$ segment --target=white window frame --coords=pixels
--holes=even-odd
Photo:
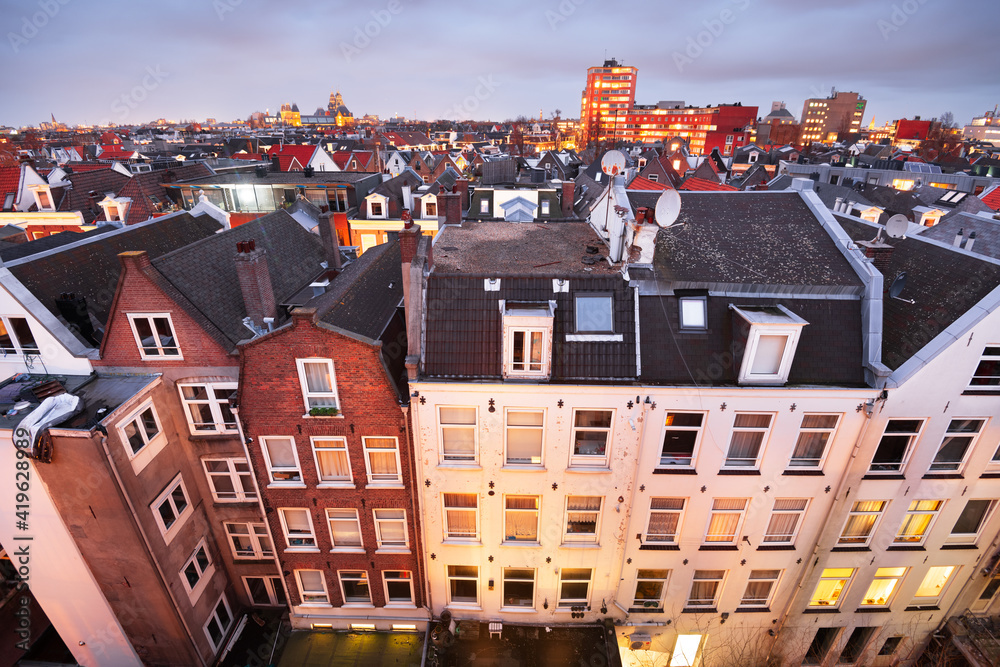
[[[368,486],[398,486],[402,485],[402,473],[399,443],[398,438],[393,436],[367,436],[362,438],[365,456],[365,461]],[[395,444],[394,452],[395,460],[396,472],[392,480],[387,478],[374,479],[370,458],[370,453],[383,453],[391,450],[387,448],[369,448],[368,443],[371,440],[392,440]]]
[[[941,565],[929,567],[927,571],[921,579],[921,581],[914,593],[913,598],[909,606],[921,607],[932,606],[937,606],[947,592],[952,582],[956,580],[956,575],[961,568],[959,565]],[[933,571],[947,568],[951,568],[944,583],[941,587],[936,596],[917,596],[917,594],[927,581]]]
[[[316,468],[318,483],[317,488],[354,488],[353,470],[346,438],[341,436],[310,436],[310,443]],[[324,479],[323,470],[320,460],[320,453],[333,453],[333,455],[342,455],[346,461],[347,477],[343,478]],[[321,442],[332,442],[341,445],[332,447],[316,446]]]
[[[270,482],[268,487],[297,487],[301,488],[305,486],[298,456],[297,446],[294,437],[290,436],[260,436],[260,443]],[[295,463],[294,468],[290,467],[274,468],[270,454],[269,442],[278,440],[288,440]],[[284,479],[276,477],[276,474],[281,475],[290,474],[294,471],[298,479]]]
[[[196,602],[204,591],[215,572],[215,567],[205,538],[201,538],[190,556],[181,567],[178,574],[192,604]],[[198,575],[198,579],[192,586],[187,576],[187,569],[192,566]],[[203,555],[206,562],[203,567],[198,558],[199,554]]]
[[[685,601],[685,607],[693,609],[713,609],[717,607],[726,579],[728,575],[728,570],[723,569],[719,570],[695,570],[692,579],[688,597]],[[712,581],[717,583],[714,593],[714,597],[709,601],[704,598],[694,598],[693,595],[695,583],[699,581]],[[703,576],[699,578],[699,573],[711,573],[713,574],[722,572],[721,576]]]
[[[785,313],[781,323],[764,323],[760,319],[773,319],[766,317],[755,317],[751,311],[746,311],[734,305],[729,306],[735,311],[751,325],[738,376],[738,384],[765,385],[782,385],[786,383],[802,331],[807,322],[779,304],[775,307]],[[752,369],[762,336],[785,336],[786,338],[779,363],[775,373],[755,373]]]
[[[696,463],[698,452],[702,438],[707,415],[703,412],[689,411],[668,411],[664,418],[663,434],[661,440],[662,444],[656,468],[669,470],[678,469],[693,469]],[[669,434],[674,433],[688,433],[695,432],[690,461],[684,464],[682,456],[665,456],[664,452]],[[702,420],[699,426],[674,425],[674,421],[678,415],[697,415]]]
[[[748,508],[751,500],[747,498],[713,498],[713,506],[709,514],[708,520],[702,542],[703,546],[729,546],[738,544]],[[711,531],[713,522],[716,516],[723,516],[726,515],[739,515],[732,537],[727,539],[710,539],[713,535]],[[731,501],[735,503],[741,501],[743,505],[741,509],[717,508],[720,501]],[[719,537],[724,537],[726,533],[716,533]]]
[[[383,570],[381,573],[384,597],[384,606],[391,608],[415,608],[415,602],[413,580],[413,575],[412,571],[404,570]],[[405,582],[409,587],[409,601],[393,601],[390,599],[389,586],[390,579],[386,576],[390,573],[396,573],[403,576],[390,578],[393,583]]]
[[[859,606],[868,609],[874,609],[889,608],[899,590],[910,568],[903,566],[896,567],[879,567],[876,571],[862,596]],[[875,601],[869,602],[867,596],[876,581],[887,581],[893,580],[896,582],[890,591],[888,598],[881,602]],[[891,570],[903,570],[900,574],[892,574]]]
[[[116,425],[124,449],[136,474],[142,471],[168,443],[168,439],[164,431],[152,399],[148,398],[128,413],[129,414]],[[144,444],[134,452],[126,432],[126,428],[133,423],[136,424],[136,431]],[[157,432],[151,436],[146,430],[142,420],[142,415],[146,410],[150,411],[157,428]]]
[[[169,361],[176,361],[183,360],[183,354],[179,340],[169,312],[143,312],[139,313],[126,313],[141,360]],[[143,345],[135,324],[136,319],[146,319],[152,333],[156,333],[155,318],[166,318],[174,345],[169,347],[164,347],[156,334],[157,339],[155,346],[157,352],[149,355]],[[176,350],[176,354],[167,354],[165,350]]]
[[[373,607],[371,585],[367,569],[361,569],[359,570],[337,570],[337,578],[343,602],[342,607],[347,608],[368,608]],[[346,581],[358,582],[363,583],[367,588],[368,594],[367,601],[352,600],[348,601],[344,584],[346,576]]]
[[[688,331],[706,331],[708,327],[707,296],[684,296],[678,298],[678,305],[679,325],[681,330]],[[697,312],[693,312],[687,307],[690,303],[698,306]],[[694,322],[689,321],[688,315],[696,316]],[[697,321],[700,316],[700,322]]]
[[[310,357],[310,358],[296,358],[296,366],[304,403],[305,412],[303,416],[308,416],[312,408],[332,407],[341,410],[341,403],[339,399],[335,370],[333,360],[329,358]],[[307,376],[305,369],[306,364],[326,364],[329,374],[331,387],[331,392],[311,392],[308,387]],[[310,405],[311,399],[324,400],[332,398],[334,405]]]
[[[230,458],[208,458],[202,459],[203,469],[207,478],[214,502],[221,503],[248,502],[255,502],[258,498],[254,484],[253,474],[247,461],[241,457],[234,457]],[[221,498],[213,480],[217,478],[228,478],[233,488],[233,498]],[[227,472],[215,471],[209,471],[209,462],[224,462],[227,467]],[[242,465],[244,470],[237,469]],[[246,484],[242,483],[245,478]]]
[[[912,453],[915,449],[915,444],[921,436],[926,420],[922,418],[914,418],[910,419],[889,419],[886,423],[870,464],[867,473],[873,475],[902,475]],[[891,463],[875,463],[875,458],[886,437],[902,437],[907,436],[908,441],[898,466]],[[919,423],[915,431],[898,431],[888,432],[889,426],[894,422],[908,422],[913,421]],[[875,469],[876,464],[881,468]]]
[[[501,309],[503,313],[503,360],[502,369],[504,378],[548,378],[551,372],[552,341],[555,301],[551,301],[546,304],[540,303],[511,303],[501,300]],[[534,332],[541,334],[540,345],[540,363],[538,369],[531,369],[531,336]],[[524,342],[523,368],[515,368],[515,333],[522,333]]]
[[[966,418],[951,418],[937,452],[928,469],[928,474],[943,473],[959,473],[963,472],[970,455],[982,433],[986,428],[989,421],[989,417],[970,417]],[[951,438],[968,438],[969,441],[960,460],[956,462],[938,462],[937,457]],[[968,422],[981,422],[979,427],[975,432],[951,431],[956,422]]]
[[[356,508],[336,507],[334,508],[326,508],[325,513],[327,525],[330,535],[332,548],[331,552],[338,552],[361,553],[365,552],[364,545],[364,537],[360,523],[359,512]],[[338,542],[334,528],[334,522],[350,522],[352,518],[357,531],[360,543],[356,545],[346,544],[338,544]],[[334,517],[332,513],[343,513],[343,516],[338,516]],[[349,514],[353,516],[346,516]]]
[[[687,498],[675,497],[651,497],[650,502],[650,509],[642,544],[662,545],[677,545],[679,541],[679,536],[681,532],[684,514],[687,504]],[[661,534],[669,539],[657,539],[662,535],[650,533],[650,528],[654,515],[677,515],[676,527],[673,535]],[[652,506],[658,501],[665,501],[664,504],[680,502],[680,508],[656,508]]]
[[[966,392],[971,393],[996,393],[1000,392],[1000,371],[996,374],[989,374],[976,375],[984,364],[995,363],[1000,365],[1000,343],[986,345],[970,378],[970,382]],[[977,378],[983,380],[977,384]],[[996,378],[996,382],[990,381]]]
[[[789,460],[787,469],[792,471],[803,470],[822,470],[829,452],[835,439],[842,415],[838,413],[805,413],[799,427],[799,434]],[[822,456],[818,459],[801,457],[796,459],[795,453],[800,443],[804,437],[811,434],[828,434],[824,443]],[[806,420],[811,417],[835,417],[835,424],[831,427],[808,427],[804,425]],[[798,466],[796,461],[805,463]],[[806,463],[814,460],[816,464]]]
[[[372,511],[376,534],[378,551],[395,552],[409,552],[409,536],[408,532],[406,510],[401,508],[374,508]],[[382,533],[382,525],[396,522],[402,526],[403,538],[402,544],[384,541]],[[394,513],[397,512],[401,513],[402,517],[393,517],[385,516],[385,513]],[[379,517],[382,512],[383,516]]]
[[[731,436],[723,466],[724,469],[747,470],[758,470],[765,450],[769,443],[770,434],[774,426],[775,414],[763,412],[735,412]],[[732,458],[731,453],[737,433],[760,433],[761,437],[755,457],[752,463],[732,463],[736,461],[751,461],[746,458]],[[767,427],[751,426],[737,426],[736,423],[740,416],[761,417],[768,416],[768,423]]]
[[[672,572],[670,569],[661,569],[639,568],[636,572],[636,578],[633,598],[630,607],[640,613],[649,609],[659,609],[663,607],[663,600],[668,588],[670,579]],[[655,600],[638,598],[639,586],[644,582],[661,582],[661,587],[660,594]],[[662,576],[652,576],[647,573],[666,573]],[[643,576],[644,571],[648,576]]]
[[[490,214],[490,200],[486,197],[480,198],[480,214]]]
[[[857,573],[857,568],[826,568],[821,571],[820,577],[807,605],[807,608],[818,609],[816,608],[837,609],[843,601],[846,593],[849,589],[852,582]],[[832,603],[823,601],[817,599],[817,594],[823,582],[843,582],[836,596],[832,599]],[[845,576],[843,571],[849,571],[849,574]],[[830,575],[824,576],[829,571]]]
[[[479,495],[474,493],[441,493],[443,526],[444,532],[443,541],[448,542],[458,541],[461,542],[480,542]],[[471,512],[475,518],[475,535],[451,535],[451,531],[448,515],[449,510],[457,512]],[[460,496],[471,497],[475,499],[476,503],[475,507],[468,507],[459,505],[451,506],[447,504],[448,499],[447,496]]]
[[[539,544],[541,496],[524,494],[505,494],[503,498],[503,527],[504,533],[503,544]],[[526,538],[522,539],[509,535],[508,521],[517,515],[534,516],[534,535],[533,539]],[[533,500],[534,508],[513,508],[509,506],[513,498],[528,499]]]
[[[537,593],[537,569],[529,567],[503,567],[501,574],[501,611],[522,612],[529,612],[535,610],[535,601]],[[531,597],[530,604],[510,604],[511,599],[507,594],[507,583],[522,583],[530,581],[532,593]],[[530,580],[524,577],[513,576],[517,573],[524,573],[529,571],[531,575]]]
[[[439,454],[441,463],[449,465],[462,465],[477,466],[479,462],[479,415],[477,406],[439,405],[437,409],[439,444]],[[446,448],[446,431],[472,431],[473,451],[471,456],[450,452]],[[463,422],[444,422],[442,410],[471,410],[474,416],[471,424]]]
[[[280,577],[273,575],[262,574],[262,575],[243,576],[242,579],[248,598],[253,607],[283,607],[287,604],[283,599],[285,596]],[[253,595],[250,588],[249,579],[261,579],[264,583],[269,600],[268,604],[258,603],[253,599]]]
[[[212,607],[212,611],[203,626],[204,633],[208,639],[213,651],[217,652],[223,645],[235,621],[231,608],[224,592],[220,596],[219,601]],[[219,628],[221,633],[221,638],[218,643],[213,640],[208,628],[214,621]],[[223,626],[221,619],[218,615],[219,606],[224,606],[226,612],[229,617],[229,622]]]
[[[977,544],[985,528],[992,519],[997,507],[998,503],[997,499],[981,498],[969,498],[963,506],[956,520],[956,525],[968,507],[970,501],[986,501],[989,503],[982,517],[976,533],[955,533],[953,528],[946,539],[946,543],[951,544]]]
[[[480,579],[481,571],[479,565],[471,566],[463,566],[449,565],[445,567],[447,586],[447,606],[451,607],[474,608],[478,608],[481,602]],[[476,587],[476,598],[475,602],[461,601],[456,602],[453,598],[452,584],[456,581],[475,581]],[[452,568],[461,568],[474,568],[476,572],[475,578],[468,575],[452,574]]]
[[[944,500],[928,499],[918,499],[911,501],[893,541],[893,545],[910,545],[915,546],[924,544],[945,504]],[[929,516],[928,522],[921,533],[903,533],[904,529],[913,518]],[[921,503],[937,503],[937,507],[933,509],[922,508]],[[915,536],[919,539],[911,539]]]
[[[600,408],[574,408],[571,416],[570,467],[608,468],[613,439],[613,432],[616,422],[616,410]],[[588,432],[604,432],[606,436],[605,445],[603,454],[576,454],[577,431]],[[587,426],[577,426],[577,415],[582,412],[601,412],[610,414],[609,427]]]
[[[269,550],[262,542],[261,538],[265,538],[269,544],[271,540],[266,524],[260,523],[252,523],[237,521],[227,521],[223,522],[234,560],[261,560],[273,558],[274,554],[273,544]],[[236,538],[244,538],[249,542],[251,549],[249,555],[239,550],[236,544]],[[233,532],[233,527],[237,527],[247,532]]]
[[[563,610],[568,610],[573,607],[579,607],[581,606],[586,608],[590,606],[590,596],[593,590],[593,582],[594,568],[572,568],[564,567],[559,569],[559,575],[557,597],[557,608]],[[563,585],[567,583],[573,583],[578,584],[585,581],[587,585],[587,590],[585,598],[571,598],[563,597]],[[572,573],[587,570],[589,573],[588,579],[576,578],[566,578],[567,573]]]
[[[546,200],[542,200],[540,203],[540,207],[541,215],[550,215],[550,201]]]
[[[235,382],[180,382],[177,386],[191,435],[230,434],[238,433],[238,429],[235,424],[231,427],[227,427],[221,408],[222,403],[228,403],[228,399],[219,399],[216,395],[215,390],[236,390],[239,385]],[[211,425],[204,423],[200,424],[196,423],[190,409],[192,405],[209,405],[213,420]],[[205,389],[207,395],[207,399],[189,399],[184,396],[185,387],[201,387]]]
[[[312,552],[319,551],[315,530],[311,513],[308,508],[298,507],[285,507],[278,509],[279,518],[285,540],[286,547],[285,552]],[[286,518],[286,512],[299,512],[304,513],[307,518],[309,526],[309,532],[298,535],[292,535],[289,530]],[[297,540],[311,540],[311,544],[293,544],[292,539]]]
[[[837,546],[858,547],[867,547],[874,536],[889,504],[888,500],[862,500],[853,502],[837,542]],[[854,517],[865,517],[868,516],[875,517],[866,535],[862,537],[846,535],[845,532]],[[878,509],[859,507],[870,503],[882,503]]]
[[[564,503],[563,544],[599,544],[602,525],[602,518],[604,506],[604,496],[567,495]],[[591,514],[596,515],[594,533],[573,533],[569,531],[571,513],[576,514]],[[572,498],[599,499],[599,505],[596,510],[586,509],[570,510],[570,502]]]
[[[323,570],[305,568],[294,570],[299,596],[300,606],[323,607],[331,607],[329,595],[328,586]],[[319,579],[322,584],[322,594],[315,590],[305,591],[301,576],[301,572],[315,572],[319,574]],[[315,599],[306,600],[307,596]],[[322,599],[319,599],[321,594]]]
[[[776,498],[764,534],[761,546],[779,546],[794,545],[798,533],[804,521],[804,517],[808,509],[809,499],[803,498]],[[791,535],[780,533],[771,533],[771,523],[778,515],[798,515]],[[781,501],[788,503],[800,503],[802,508],[777,507]],[[785,539],[768,539],[769,537]]]
[[[747,580],[747,584],[738,606],[741,609],[766,609],[770,606],[778,587],[783,571],[780,569],[754,569],[750,571]],[[762,602],[759,598],[752,598],[753,601],[747,602],[750,587],[753,582],[771,582],[767,596]],[[773,574],[773,576],[764,576]]]
[[[21,357],[33,355],[40,355],[40,346],[30,325],[29,318],[21,315],[6,315],[1,317],[3,327],[10,342],[10,347],[0,347],[0,358],[4,358],[10,355],[16,355],[20,358]],[[18,336],[12,323],[14,319],[23,320],[33,340],[34,347],[27,347],[23,344]]]
[[[193,508],[190,496],[187,491],[180,473],[178,473],[150,505],[150,509],[163,537],[166,544],[170,544],[182,526],[193,513]],[[159,509],[163,503],[168,503],[174,515],[174,519],[169,528],[165,523]],[[179,512],[172,493],[179,487],[185,499],[185,506]]]
[[[504,467],[526,467],[537,468],[544,467],[545,434],[546,422],[546,410],[542,408],[505,408],[504,417]],[[527,462],[519,460],[511,461],[509,445],[511,430],[518,431],[538,432],[540,436],[538,457],[532,456],[532,461]],[[529,413],[541,415],[541,425],[511,425],[510,420],[511,413]]]
[[[40,184],[29,186],[29,188],[33,193],[38,211],[55,211],[55,205],[51,190],[49,185]],[[48,206],[42,204],[42,195],[44,194],[48,201]]]

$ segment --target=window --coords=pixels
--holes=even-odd
[[[441,455],[443,461],[457,463],[475,463],[477,458],[477,407],[451,407],[441,406],[438,408],[440,429]]]
[[[852,664],[858,661],[862,656],[866,647],[878,628],[874,627],[855,627],[848,639],[837,661],[839,664]]]
[[[281,578],[272,576],[244,576],[243,581],[249,597],[253,606],[285,606],[287,603]]]
[[[892,419],[888,422],[869,469],[869,473],[899,473],[905,464],[914,442],[922,427],[923,420],[908,420]]]
[[[249,466],[245,459],[229,458],[227,459],[206,459],[202,461],[212,490],[213,498],[216,502],[237,502],[256,501],[257,495]]]
[[[263,559],[273,557],[273,547],[265,524],[239,523],[226,522],[224,525],[232,548],[234,559]]]
[[[370,200],[370,212],[372,217],[383,217],[383,206],[382,202],[378,201]]]
[[[190,429],[192,434],[223,433],[237,433],[236,419],[230,409],[229,401],[237,392],[237,383],[224,383],[220,384],[178,384]]]
[[[970,392],[979,393],[992,393],[1000,391],[1000,346],[987,346],[984,350],[982,357],[971,379],[969,388]]]
[[[543,200],[541,203],[541,215],[550,215],[550,202],[547,200]]]
[[[904,519],[894,539],[894,544],[922,544],[928,533],[931,525],[943,505],[943,501],[937,500],[915,500],[910,503]]]
[[[313,532],[311,516],[308,510],[303,508],[287,508],[278,510],[287,545],[292,550],[315,550],[316,540]]]
[[[570,465],[603,466],[607,465],[613,415],[613,410],[574,410],[573,447]]]
[[[412,606],[414,602],[412,583],[412,573],[409,571],[383,571],[382,573],[386,606]]]
[[[192,601],[196,600],[204,589],[214,570],[204,537],[199,543],[192,555],[180,570],[180,576]]]
[[[976,544],[979,535],[993,511],[996,501],[990,500],[973,499],[968,501],[946,541],[955,544]]]
[[[609,295],[576,295],[575,300],[575,324],[577,333],[613,333],[613,297]]]
[[[480,199],[480,214],[490,214],[490,203],[489,199],[484,197],[484,198]]]
[[[801,423],[799,435],[788,466],[794,468],[802,468],[817,469],[821,468],[827,451],[827,445],[834,434],[839,421],[839,415],[805,414]]]
[[[214,651],[218,651],[221,647],[224,640],[233,624],[233,617],[224,593],[220,597],[208,619],[204,627],[205,632],[209,639]]]
[[[753,384],[776,385],[784,384],[787,380],[802,329],[808,323],[781,305],[754,307],[729,305],[731,309],[748,323],[750,327],[739,373],[739,384]]]
[[[658,179],[659,175],[655,173],[651,173],[645,177],[649,180],[653,182],[658,182]]]
[[[261,437],[261,444],[269,475],[272,484],[289,484],[302,485],[302,477],[298,462],[296,447],[292,437]]]
[[[555,302],[532,303],[504,303],[504,377],[530,377],[535,378],[548,376],[551,356],[551,338],[554,315],[553,311]]]
[[[647,609],[657,609],[662,606],[663,596],[666,591],[670,570],[660,569],[637,569],[637,575],[635,592],[631,607],[638,610]]]
[[[52,203],[51,195],[48,189],[39,188],[34,190],[39,211],[54,210]]]
[[[180,474],[178,474],[161,494],[150,505],[154,517],[164,537],[164,541],[169,544],[179,528],[192,513],[192,509]]]
[[[533,609],[534,605],[535,570],[528,568],[503,568],[503,607]]]
[[[659,467],[692,467],[694,462],[696,448],[699,441],[704,417],[703,413],[668,412],[665,419],[665,429],[663,439],[663,445],[659,463]]]
[[[698,663],[698,657],[700,646],[703,636],[700,634],[678,634],[669,664],[678,667],[692,667]]]
[[[715,498],[713,502],[713,508],[704,542],[708,544],[723,544],[736,545],[747,505],[748,499]]]
[[[344,606],[371,606],[371,598],[367,572],[363,570],[345,570],[338,572],[344,602]]]
[[[526,374],[530,373],[537,374],[542,374],[545,368],[544,358],[545,354],[545,330],[523,330],[517,329],[511,331],[512,339],[510,366],[512,373]]]
[[[0,320],[0,355],[5,357],[9,354],[39,354],[39,347],[25,317],[3,316]]]
[[[743,608],[767,608],[775,590],[782,570],[774,570],[751,570],[745,591],[739,606]]]
[[[842,593],[848,586],[854,574],[854,568],[827,568],[822,571],[820,579],[809,603],[809,607],[821,607],[825,606],[836,607],[839,603]]]
[[[406,523],[406,513],[404,509],[373,509],[378,548],[383,549],[408,549],[408,533]]]
[[[505,497],[505,523],[504,542],[538,542],[539,496],[526,496],[514,495]]]
[[[683,297],[679,298],[679,317],[681,329],[699,330],[703,330],[707,329],[707,297],[701,296],[696,296],[692,297]]]
[[[479,602],[478,594],[479,590],[479,583],[478,576],[479,570],[478,566],[447,566],[447,574],[449,591],[448,604],[453,605],[467,605],[478,606]]]
[[[686,501],[682,498],[661,498],[653,497],[650,502],[650,515],[645,538],[645,542],[655,544],[677,544],[681,520]]]
[[[506,421],[506,455],[505,462],[509,465],[540,465],[542,461],[542,454],[544,435],[544,410],[535,410],[507,409],[505,413]]]
[[[566,503],[566,531],[564,535],[564,542],[599,542],[600,516],[603,498],[598,496],[567,496]]]
[[[929,472],[943,472],[958,471],[961,467],[983,427],[986,419],[952,419],[948,427],[944,439],[934,459],[929,468]]]
[[[559,574],[559,594],[558,607],[563,608],[588,605],[590,584],[593,570],[589,568],[561,568]]]
[[[119,428],[128,445],[129,458],[132,459],[161,433],[159,422],[151,402],[146,402],[142,407],[127,418]]]
[[[326,513],[331,536],[333,550],[342,550],[357,551],[363,548],[360,524],[357,509],[327,509]]]
[[[838,545],[859,546],[866,546],[874,533],[874,529],[886,506],[886,501],[859,501],[854,503],[842,533],[838,541]]]
[[[915,606],[933,606],[939,603],[951,576],[956,571],[956,566],[936,566],[930,568],[918,588],[911,604]]]
[[[733,431],[728,454],[724,466],[740,468],[756,468],[760,459],[762,448],[769,430],[772,418],[772,414],[761,414],[739,413],[735,416]]]
[[[437,216],[436,202],[425,201],[425,217],[433,217]]]
[[[364,437],[363,439],[369,485],[387,484],[398,484],[402,482],[397,437]]]
[[[861,606],[870,606],[887,607],[890,603],[893,594],[907,570],[905,567],[879,567],[873,579],[862,599]]]
[[[352,485],[353,480],[346,439],[338,437],[312,437],[311,441],[320,485]]]
[[[142,359],[156,359],[171,358],[171,360],[178,360],[182,358],[178,343],[173,330],[169,313],[131,314],[127,315]]]
[[[837,627],[823,627],[818,628],[803,660],[803,665],[821,665],[838,638],[841,628]]]
[[[478,496],[474,494],[456,494],[444,493],[443,498],[445,517],[445,539],[470,540],[478,540]]]
[[[895,654],[901,642],[905,638],[902,636],[894,636],[887,638],[878,652],[877,655],[882,656],[889,656]]]
[[[686,607],[701,608],[714,608],[717,602],[726,573],[726,570],[695,570],[689,597],[686,603]]]
[[[301,603],[303,605],[329,605],[329,597],[323,572],[319,570],[295,570],[296,579],[299,590]]]
[[[315,408],[339,408],[339,404],[336,389],[333,361],[329,359],[297,359],[296,363],[304,400],[306,413]]]
[[[772,512],[762,543],[767,546],[786,545],[794,544],[794,541],[808,503],[807,499],[779,499],[775,500]]]

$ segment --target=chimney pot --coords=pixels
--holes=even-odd
[[[960,247],[963,239],[964,232],[964,228],[960,228],[955,237],[953,241],[953,247]]]
[[[970,251],[972,250],[976,237],[976,232],[972,231],[969,235],[965,245],[965,250]]]

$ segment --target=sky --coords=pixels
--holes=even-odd
[[[1000,22],[1000,2],[989,0],[715,0],[703,2],[543,0],[445,2],[438,0],[371,0],[362,3],[246,0],[175,0],[167,4],[135,0],[0,0],[0,126],[36,125],[54,115],[59,122],[137,124],[158,119],[228,121],[295,102],[304,115],[326,106],[332,90],[339,90],[354,116],[369,114],[423,119],[502,120],[522,116],[578,118],[587,69],[611,58],[638,68],[636,103],[678,100],[698,106],[740,102],[766,116],[773,101],[783,101],[797,119],[807,98],[828,96],[832,89],[859,92],[869,101],[863,123],[952,114],[960,125],[1000,103],[1000,72],[995,28]]]

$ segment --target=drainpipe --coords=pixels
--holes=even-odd
[[[208,667],[198,648],[191,630],[182,614],[178,603],[171,592],[160,564],[153,554],[151,544],[141,523],[130,497],[125,491],[122,480],[114,463],[107,442],[106,430],[101,424],[97,428],[101,431],[100,441],[107,461],[116,483],[116,488],[128,507],[134,524],[140,535],[158,575],[158,581],[172,603],[172,610],[176,615],[191,643],[193,651],[197,657],[202,667]]]
[[[414,423],[417,419],[417,410],[410,411],[410,405],[400,404],[407,437],[412,444],[411,461],[410,465],[413,493],[417,499],[417,510],[421,528],[417,533],[421,543],[416,551],[419,559],[418,564],[422,571],[421,576],[425,606],[430,616],[430,623],[434,615],[428,575],[426,569],[424,557],[423,528],[424,512],[422,495],[419,491],[419,481],[417,477],[416,462],[418,451],[417,439],[413,434],[419,432],[419,427],[416,423],[411,430],[410,418],[411,414]]]

